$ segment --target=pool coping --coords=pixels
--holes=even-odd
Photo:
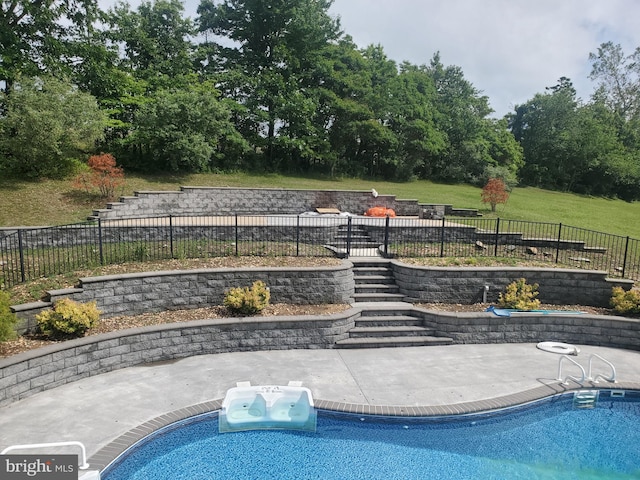
[[[613,383],[604,381],[597,383],[588,381],[581,384],[564,385],[560,382],[547,384],[517,393],[488,399],[446,405],[424,406],[404,406],[359,404],[313,399],[316,409],[343,413],[392,417],[442,417],[483,413],[522,405],[558,395],[584,390],[611,390],[640,391],[640,382],[625,382]],[[156,417],[133,428],[101,448],[88,459],[92,470],[103,470],[112,463],[128,449],[149,435],[172,424],[200,415],[214,412],[222,408],[222,399],[215,399],[175,410]]]

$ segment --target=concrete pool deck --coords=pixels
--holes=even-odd
[[[538,350],[534,344],[493,344],[368,349],[282,350],[195,356],[174,361],[131,367],[87,378],[52,389],[0,408],[0,451],[9,445],[80,440],[85,445],[93,468],[101,468],[128,446],[151,431],[185,417],[217,409],[227,390],[240,381],[249,381],[255,385],[285,385],[290,381],[300,381],[311,390],[317,407],[350,412],[395,415],[449,415],[500,408],[580,388],[574,381],[563,387],[557,380],[559,355]],[[619,383],[600,382],[599,387],[613,389],[640,389],[640,352],[593,346],[580,346],[581,354],[575,358],[587,371],[590,354],[598,354],[615,364]],[[594,374],[610,374],[610,368],[597,359],[593,362]],[[579,369],[568,362],[563,367],[563,375],[579,375]],[[583,388],[591,388],[588,381]]]

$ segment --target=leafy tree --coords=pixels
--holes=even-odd
[[[491,178],[482,189],[481,198],[482,203],[488,203],[491,207],[491,211],[495,213],[497,205],[506,203],[509,197],[509,193],[503,180],[499,178]]]
[[[436,118],[438,114],[435,105],[437,94],[433,80],[424,67],[418,67],[405,62],[401,67],[400,72],[390,83],[390,101],[389,125],[397,137],[397,143],[395,173],[390,172],[386,175],[402,179],[409,179],[425,172],[445,151],[447,143],[446,136],[436,128]]]
[[[84,190],[89,193],[96,187],[103,198],[113,198],[117,187],[124,185],[124,172],[122,168],[117,166],[115,158],[110,154],[101,154],[89,157],[88,166],[91,172],[81,172],[74,180],[74,187]]]
[[[24,0],[3,0],[0,4],[0,80],[5,82],[5,91],[10,92],[13,83],[21,75],[25,77],[33,77],[43,73],[58,73],[64,70],[70,60],[69,43],[76,39],[79,33],[95,20],[97,13],[97,3],[90,0],[40,0],[36,1]]]
[[[576,93],[569,79],[561,78],[557,85],[548,89],[546,94],[538,94],[526,104],[516,107],[516,112],[509,117],[509,124],[515,137],[524,148],[525,164],[520,173],[523,183],[547,188],[591,194],[613,196],[630,199],[637,198],[638,189],[633,187],[638,178],[638,166],[634,165],[633,156],[619,140],[615,125],[615,114],[607,109],[604,104],[581,105],[576,98]]]
[[[231,46],[213,42],[209,49],[209,63],[219,62],[230,83],[221,87],[224,96],[230,95],[247,108],[248,116],[241,120],[241,130],[256,149],[265,152],[269,168],[283,168],[277,162],[284,150],[295,149],[294,157],[308,151],[305,147],[306,138],[314,135],[304,113],[312,111],[318,98],[311,90],[318,85],[313,75],[324,48],[339,35],[339,24],[327,14],[333,0],[282,0],[266,2],[259,0],[226,0],[218,4],[210,0],[202,0],[198,10],[200,31],[207,34],[211,33],[232,41]]]
[[[596,54],[590,53],[589,58],[592,63],[592,69],[589,78],[600,83],[595,97],[602,99],[608,107],[620,117],[627,120],[640,116],[640,47],[631,55],[626,57],[619,43],[614,45],[611,41],[600,45]]]
[[[0,146],[2,166],[10,173],[30,178],[53,177],[62,177],[72,172],[80,158],[95,147],[95,142],[102,137],[106,119],[91,95],[81,92],[69,82],[55,79],[51,77],[32,79],[18,79],[5,99],[7,112],[0,122]]]
[[[164,171],[203,172],[217,170],[234,170],[241,167],[240,160],[247,147],[245,140],[238,134],[230,120],[230,112],[218,98],[218,93],[208,83],[182,90],[162,90],[153,95],[150,101],[143,105],[136,117],[135,128],[127,142],[138,152],[137,163],[133,167]]]
[[[435,117],[437,129],[446,137],[446,147],[441,155],[424,171],[424,178],[457,182],[468,181],[481,175],[487,163],[492,161],[488,151],[486,118],[492,111],[488,103],[488,98],[484,96],[466,79],[460,67],[454,66],[445,67],[441,62],[439,53],[435,53],[427,70],[433,79],[437,94],[435,101],[437,113]]]
[[[119,3],[107,13],[107,21],[112,28],[107,32],[107,38],[125,52],[120,63],[120,68],[132,73],[136,78],[144,80],[149,83],[152,89],[176,87],[176,81],[181,83],[181,77],[187,76],[194,71],[194,47],[190,40],[195,33],[195,28],[191,20],[183,17],[184,7],[180,0],[153,0],[153,2],[144,1],[138,6],[137,11],[132,11],[128,3]]]
[[[577,113],[578,103],[575,90],[568,79],[562,78],[557,86],[548,89],[548,93],[538,94],[527,103],[516,107],[516,111],[509,119],[509,125],[515,137],[524,149],[525,165],[521,172],[522,181],[529,185],[543,186],[563,190],[570,189],[576,175],[580,170],[576,163],[578,156],[573,148],[577,144],[571,140],[578,134],[577,123]]]

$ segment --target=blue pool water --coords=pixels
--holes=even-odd
[[[204,415],[164,430],[149,437],[103,472],[103,480],[196,479],[346,479],[350,480],[365,479],[527,479],[640,479],[640,395],[627,393],[624,399],[612,398],[603,392],[595,409],[574,409],[572,396],[559,397],[522,408],[490,414],[441,419],[386,419],[319,412],[317,432],[259,431],[218,434],[217,414]]]

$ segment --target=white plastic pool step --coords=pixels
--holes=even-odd
[[[574,393],[574,397],[573,404],[575,408],[583,409],[594,408],[597,404],[599,396],[599,390],[580,390]]]

